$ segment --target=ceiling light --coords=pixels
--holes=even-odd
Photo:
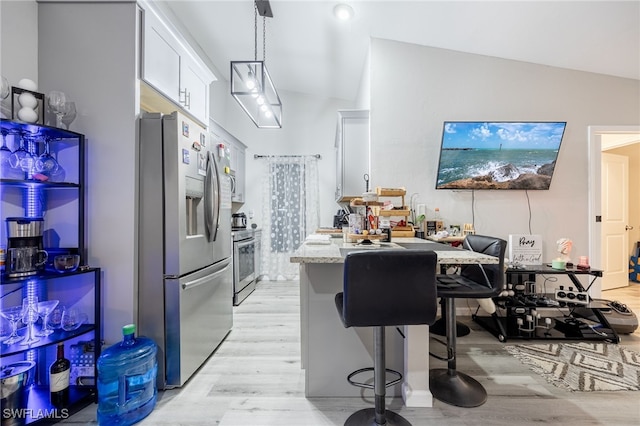
[[[265,64],[266,50],[265,29],[266,17],[273,17],[268,0],[254,0],[254,12],[255,48],[253,61],[231,61],[231,94],[237,101],[258,128],[282,128],[282,104]],[[257,42],[258,38],[257,21],[258,13],[263,17],[263,58],[260,62],[257,58]]]
[[[336,5],[333,10],[334,16],[340,20],[346,21],[352,19],[355,13],[352,7],[347,4],[343,3]]]

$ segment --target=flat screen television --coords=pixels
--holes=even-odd
[[[444,121],[442,139],[437,176],[436,189],[504,189],[527,190],[545,190],[549,189],[567,122],[496,122]]]

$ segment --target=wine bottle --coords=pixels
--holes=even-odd
[[[60,408],[68,406],[69,402],[70,369],[71,365],[70,361],[64,357],[64,343],[59,343],[57,347],[57,360],[51,364],[49,371],[50,399],[53,406]]]

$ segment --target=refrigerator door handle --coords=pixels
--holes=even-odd
[[[217,163],[214,156],[213,152],[209,152],[210,160],[213,166],[213,175],[214,179],[213,186],[214,193],[213,202],[214,203],[213,208],[215,218],[213,222],[215,231],[214,240],[215,241],[217,237],[217,233],[219,229],[220,225],[219,223],[220,219],[221,199],[220,182],[220,176]]]
[[[225,272],[226,268],[230,266],[231,262],[230,260],[226,260],[223,262],[221,262],[220,268],[215,272],[209,275],[204,276],[190,281],[181,283],[182,290],[187,290],[212,281],[218,276]]]
[[[216,240],[219,223],[219,180],[217,176],[217,172],[213,155],[209,151],[205,181],[205,203],[204,207],[205,211],[205,224],[209,242],[212,242]]]

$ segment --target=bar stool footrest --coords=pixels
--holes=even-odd
[[[357,382],[352,379],[355,375],[365,372],[374,371],[374,367],[369,367],[367,368],[359,369],[349,374],[347,377],[348,382],[352,385],[355,386],[368,389],[374,389],[374,385],[360,382]],[[398,378],[385,383],[385,388],[392,386],[401,382],[403,378],[402,374],[400,372],[390,369],[385,369],[386,373],[391,374],[396,376]]]

